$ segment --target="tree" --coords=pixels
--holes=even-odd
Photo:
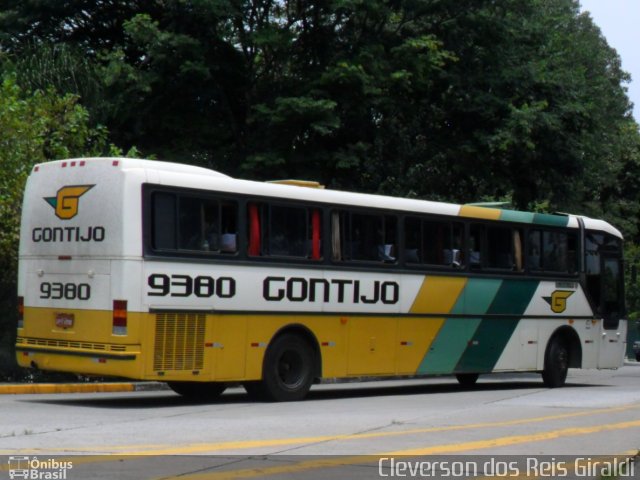
[[[109,129],[113,141],[127,147],[134,144],[165,159],[205,165],[236,175],[261,179],[285,176],[313,177],[335,187],[466,202],[486,197],[510,197],[520,209],[545,201],[552,208],[588,212],[599,202],[590,202],[603,189],[601,172],[616,176],[627,144],[622,133],[631,116],[623,84],[629,78],[620,68],[619,59],[587,15],[580,14],[577,0],[533,0],[327,1],[202,0],[157,2],[152,0],[44,2],[9,0],[0,15],[0,45],[20,63],[34,53],[60,45],[84,59],[75,66],[101,82],[98,88],[70,88]],[[99,92],[100,102],[86,92]]]
[[[26,92],[20,89],[11,75],[6,74],[0,85],[0,162],[3,167],[0,171],[0,311],[4,313],[0,318],[0,374],[4,374],[3,367],[14,364],[11,352],[15,339],[17,262],[21,205],[25,181],[34,164],[48,160],[104,152],[106,133],[104,129],[89,128],[87,111],[77,103],[77,97],[70,95],[60,96],[51,91]]]

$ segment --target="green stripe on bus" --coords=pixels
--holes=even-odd
[[[525,212],[509,210],[504,210],[501,214],[500,220],[513,222],[526,223],[533,223],[535,214],[530,212]]]
[[[502,283],[502,279],[492,279],[470,278],[467,283],[464,290],[458,299],[451,312],[453,314],[462,314],[481,315],[487,313],[496,295],[499,291]]]
[[[446,320],[424,357],[418,369],[418,374],[437,374],[452,373],[481,322],[480,318],[451,318]],[[499,290],[502,280],[490,279],[470,278],[450,313],[455,314],[469,314],[482,315],[489,309],[496,294]]]
[[[496,318],[484,319],[481,323],[459,362],[455,368],[455,373],[486,373],[491,372],[516,328],[519,321],[518,317],[506,317],[502,318]]]
[[[569,217],[567,216],[536,213],[534,216],[533,223],[539,225],[553,226],[562,227],[566,227],[569,221]]]
[[[473,372],[481,373],[492,371],[518,324],[521,316],[529,304],[538,286],[539,282],[535,280],[505,280],[502,284],[486,314],[509,315],[504,317],[483,319],[476,331],[455,369],[456,373]]]
[[[504,280],[490,307],[488,308],[487,313],[492,314],[513,315],[520,316],[524,313],[531,300],[539,284],[539,280]]]
[[[466,348],[468,343],[474,335],[481,322],[480,318],[454,318],[452,319],[447,319],[423,359],[417,371],[418,374],[449,374],[453,372],[455,368]]]

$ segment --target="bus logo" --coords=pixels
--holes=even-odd
[[[16,478],[23,478],[28,479],[30,470],[29,461],[30,460],[28,456],[10,456],[8,460],[9,468],[9,475],[12,480]]]
[[[542,297],[551,306],[551,310],[555,313],[561,313],[565,311],[567,306],[567,299],[575,292],[568,290],[555,290],[550,297]]]
[[[55,197],[44,197],[44,199],[48,204],[54,208],[57,217],[63,220],[68,220],[73,218],[78,214],[79,202],[80,197],[96,185],[76,185],[74,186],[66,186],[59,189]]]

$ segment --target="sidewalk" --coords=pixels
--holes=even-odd
[[[151,391],[165,390],[169,388],[164,383],[158,382],[107,382],[105,383],[35,383],[31,384],[27,383],[22,384],[14,383],[0,384],[0,394],[41,394],[64,393],[84,393],[117,392]]]

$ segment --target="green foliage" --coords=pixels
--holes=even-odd
[[[625,292],[628,317],[632,322],[629,327],[632,330],[634,321],[640,321],[640,284],[638,281],[638,275],[640,275],[640,247],[638,244],[628,243],[625,246],[625,282],[626,290]],[[640,323],[637,324],[640,328]]]
[[[0,367],[8,364],[6,345],[13,342],[15,332],[15,306],[18,245],[22,194],[26,179],[34,164],[48,160],[101,153],[105,147],[106,131],[100,128],[89,128],[88,123],[88,112],[77,103],[77,97],[71,95],[59,96],[53,90],[29,92],[22,91],[11,75],[5,75],[0,86],[0,176],[0,310],[3,314],[0,318]]]
[[[445,0],[420,2],[352,1],[283,2],[214,0],[156,2],[152,0],[124,1],[114,10],[107,1],[45,2],[9,0],[0,15],[0,41],[33,87],[46,78],[62,92],[78,94],[94,119],[108,126],[113,142],[126,148],[135,145],[164,159],[197,163],[233,174],[263,179],[279,176],[312,177],[336,187],[464,202],[509,195],[518,208],[531,208],[535,203],[548,202],[550,208],[599,215],[620,199],[614,183],[628,167],[637,164],[637,151],[626,130],[635,128],[623,85],[629,76],[621,70],[619,59],[575,0]],[[32,73],[50,57],[62,59],[45,73]],[[632,201],[618,212],[625,219],[633,209]]]

